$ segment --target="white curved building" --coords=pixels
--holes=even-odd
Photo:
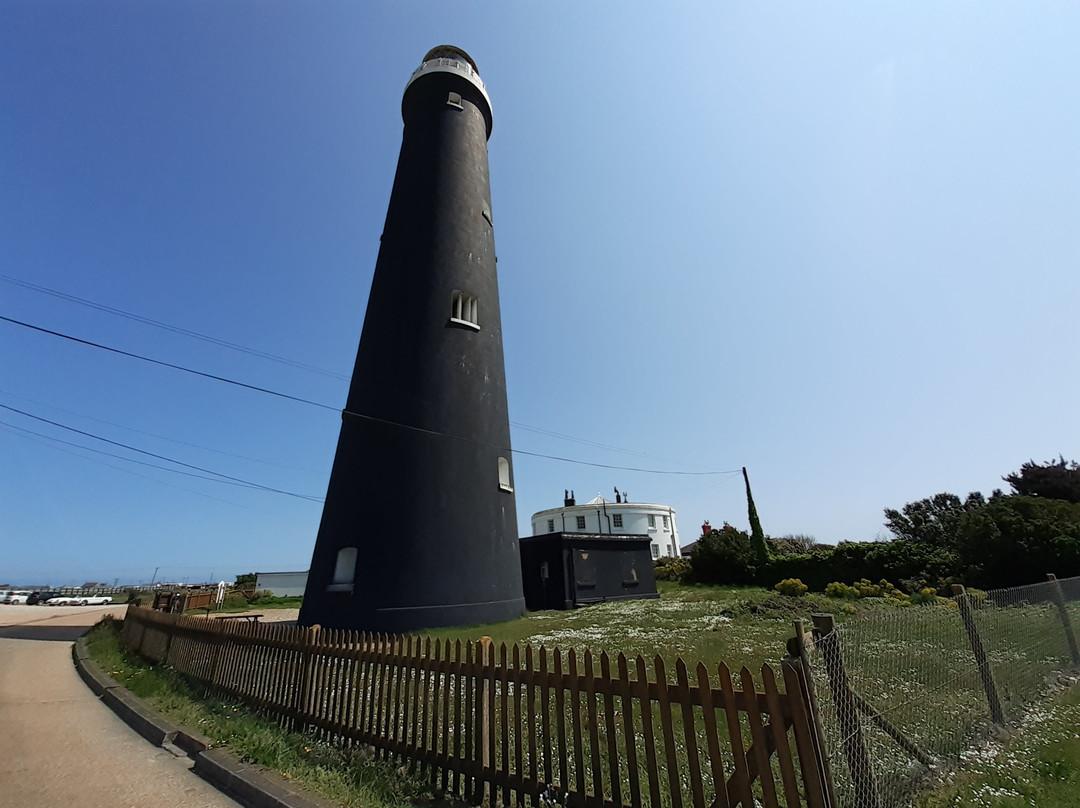
[[[681,557],[678,531],[675,512],[671,507],[663,504],[623,501],[620,495],[615,502],[598,495],[585,504],[577,504],[573,496],[566,496],[563,507],[548,509],[534,513],[531,518],[533,535],[561,532],[612,535],[646,535],[650,538],[652,558],[669,557]]]

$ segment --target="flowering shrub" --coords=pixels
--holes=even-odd
[[[664,557],[654,561],[654,572],[656,580],[667,580],[678,581],[688,579],[692,568],[690,560],[687,558]]]
[[[880,580],[877,584],[872,583],[869,579],[863,578],[849,586],[840,582],[832,582],[826,588],[825,592],[827,596],[852,600],[862,598],[880,598],[893,605],[909,605],[912,597],[903,592],[885,579]]]
[[[930,587],[924,587],[918,592],[913,594],[910,599],[913,604],[920,605],[935,605],[937,602],[937,595],[935,590]]]
[[[800,580],[796,578],[788,578],[774,585],[774,589],[783,595],[798,597],[808,591],[808,587]]]
[[[832,582],[826,586],[825,591],[826,596],[841,599],[855,599],[861,596],[856,588],[840,582]]]

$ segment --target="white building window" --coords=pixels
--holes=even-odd
[[[504,491],[512,493],[513,489],[511,482],[510,467],[507,459],[503,457],[498,457],[498,466],[499,488]]]
[[[667,531],[669,528],[669,517],[665,514],[662,518],[662,525],[664,530]]]
[[[623,514],[613,514],[613,523],[614,527],[619,528],[623,528]]]
[[[328,591],[353,591],[357,558],[357,547],[346,547],[340,549],[337,554],[332,582],[328,587]]]
[[[651,547],[652,553],[652,557],[654,560],[658,559],[660,554],[659,547],[654,543]]]
[[[450,323],[457,325],[479,330],[478,311],[478,302],[475,296],[460,290],[455,290],[452,294]]]
[[[650,514],[647,517],[647,523],[649,528],[655,529],[656,525],[655,516],[656,515]]]
[[[585,517],[580,515],[576,517],[576,525],[578,530],[584,530],[586,525],[585,522]]]
[[[556,531],[555,530],[555,524],[554,519],[547,519],[547,529],[549,533]]]

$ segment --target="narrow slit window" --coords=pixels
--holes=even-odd
[[[456,290],[452,293],[450,323],[461,326],[465,326],[476,330],[480,329],[478,318],[478,302],[475,296],[460,290]]]
[[[511,480],[509,463],[505,457],[498,457],[498,466],[499,488],[504,491],[509,492],[513,491]]]

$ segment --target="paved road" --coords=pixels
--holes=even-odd
[[[71,644],[106,612],[122,617],[125,607],[57,607],[0,605],[0,808],[126,808],[235,808],[239,806],[189,771],[184,761],[142,739],[98,700],[77,675],[72,661]]]

